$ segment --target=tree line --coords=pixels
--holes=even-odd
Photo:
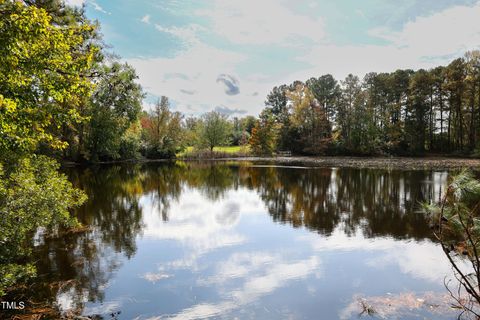
[[[333,76],[328,74],[302,82],[298,80],[291,84],[275,87],[267,96],[265,109],[261,113],[254,130],[256,138],[250,143],[261,152],[270,153],[280,149],[290,150],[297,153],[314,155],[324,154],[373,155],[383,154],[402,155],[422,155],[427,153],[446,154],[452,153],[466,155],[479,152],[480,140],[480,51],[472,51],[444,66],[440,66],[429,70],[399,70],[389,73],[367,73],[362,80],[357,76],[350,74],[342,81],[337,81]]]
[[[216,146],[248,146],[251,153],[258,155],[270,155],[283,151],[304,155],[426,155],[431,154],[480,155],[480,51],[472,51],[446,65],[426,70],[399,70],[389,73],[368,73],[361,79],[351,74],[339,82],[330,74],[273,88],[267,96],[264,108],[258,117],[229,118],[214,110],[197,117],[187,117],[179,112],[172,112],[167,97],[161,97],[150,111],[142,111],[137,107],[130,117],[108,115],[106,122],[100,115],[92,117],[86,133],[87,140],[86,147],[82,147],[78,138],[68,144],[75,150],[70,156],[74,159],[109,160],[144,157],[149,158],[173,158],[180,152],[191,146],[213,152]],[[98,98],[98,104],[105,106],[106,98]],[[109,134],[108,120],[116,131]],[[111,84],[112,78],[107,78],[105,83]],[[113,105],[110,112],[118,113]],[[143,96],[138,92],[136,102]]]

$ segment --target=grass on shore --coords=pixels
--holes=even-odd
[[[183,151],[176,154],[177,158],[203,158],[212,157],[216,158],[235,157],[241,157],[246,156],[250,154],[250,150],[249,146],[224,146],[214,147],[213,152],[213,156],[210,152],[210,150],[199,150],[192,146],[189,146]]]

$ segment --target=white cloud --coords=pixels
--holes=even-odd
[[[170,27],[165,27],[159,24],[155,24],[155,27],[158,31],[166,33],[178,38],[186,45],[192,45],[199,44],[199,40],[197,38],[197,32],[204,30],[204,28],[197,24],[191,24],[184,27],[178,27],[174,26]]]
[[[85,2],[85,0],[65,0],[65,3],[68,5],[72,6],[76,6],[81,7]]]
[[[318,269],[320,266],[320,259],[316,256],[312,256],[306,259],[293,262],[288,262],[276,261],[267,267],[264,267],[259,275],[249,275],[242,288],[231,293],[237,304],[246,304],[256,300],[260,297],[274,291],[278,288],[284,286],[289,282],[293,280],[305,278],[314,273],[318,273]]]
[[[225,261],[218,263],[216,273],[212,276],[206,279],[199,279],[198,283],[202,285],[209,285],[213,284],[222,285],[233,279],[249,277],[252,273],[273,264],[278,261],[280,257],[272,255],[267,252],[241,252],[239,253],[234,253]]]
[[[245,242],[246,238],[233,230],[242,214],[250,214],[258,211],[260,201],[254,192],[246,190],[228,191],[224,199],[219,199],[215,201],[207,201],[204,195],[198,190],[188,189],[183,191],[179,199],[170,201],[169,212],[176,213],[169,217],[169,222],[165,223],[159,214],[161,208],[147,197],[143,197],[141,201],[144,208],[143,222],[145,226],[143,230],[144,237],[167,240],[175,240],[194,249],[196,254],[202,254],[221,247],[236,245]]]
[[[146,15],[141,18],[141,22],[148,24],[150,24],[150,22],[151,16],[148,14]]]
[[[86,314],[107,314],[109,313],[118,312],[118,310],[121,310],[122,305],[122,301],[106,301],[101,304],[96,306],[89,306],[85,307],[84,312]],[[85,302],[88,301],[87,299]]]
[[[361,76],[369,72],[389,72],[400,68],[406,69],[430,68],[438,65],[447,63],[454,57],[462,55],[465,51],[480,48],[480,24],[477,19],[480,15],[480,2],[473,6],[455,6],[425,17],[418,17],[414,20],[405,24],[399,32],[384,28],[373,29],[368,31],[371,36],[380,38],[388,42],[384,45],[347,45],[343,46],[318,44],[307,54],[297,60],[308,63],[310,67],[289,75],[285,81],[291,81],[295,79],[306,79],[312,76],[318,76],[326,73],[330,73],[342,80],[349,72]]]
[[[236,66],[248,58],[244,55],[236,52],[219,49],[194,41],[190,31],[169,28],[162,30],[190,41],[187,48],[174,57],[142,58],[127,59],[129,63],[135,67],[139,76],[139,81],[148,92],[157,96],[165,95],[176,102],[177,109],[188,114],[196,114],[211,110],[219,106],[226,106],[232,109],[245,110],[254,115],[263,108],[263,100],[271,85],[257,77],[240,77],[236,71]],[[229,95],[225,93],[225,84],[216,81],[221,74],[227,74],[236,78],[241,85],[239,94]],[[261,93],[254,96],[255,92]]]
[[[110,15],[111,13],[106,11],[106,10],[102,9],[104,8],[99,5],[99,4],[92,0],[88,0],[88,3],[92,5],[94,10]]]
[[[56,297],[56,302],[59,309],[65,312],[74,308],[78,302],[77,303],[75,298],[79,299],[76,297],[74,287],[72,287],[65,291],[60,290],[57,294]],[[83,302],[89,301],[88,300],[86,296],[82,296],[80,300]]]
[[[209,10],[197,10],[193,14],[201,18],[207,18],[208,28],[194,23],[180,27],[155,24],[156,29],[180,40],[184,48],[173,57],[137,58],[128,60],[137,70],[141,83],[148,92],[157,96],[166,95],[174,102],[178,110],[188,114],[197,114],[223,106],[238,111],[236,115],[241,115],[245,109],[249,114],[257,114],[264,106],[264,99],[273,86],[330,73],[340,80],[350,73],[362,76],[369,72],[389,72],[399,69],[409,69],[428,68],[447,63],[454,57],[462,55],[466,50],[480,48],[480,2],[472,6],[454,6],[428,16],[418,17],[397,30],[379,28],[367,31],[370,36],[383,39],[385,44],[360,45],[356,44],[336,45],[334,35],[325,38],[325,25],[322,18],[314,18],[294,12],[285,2],[272,0],[258,1],[229,1],[215,0]],[[275,50],[294,46],[297,50],[293,61],[285,61],[281,73],[277,72],[274,80],[271,64],[268,69],[244,70],[245,62],[256,61],[258,54],[269,54],[275,60]],[[234,77],[240,83],[238,95],[226,95],[224,85],[216,80],[222,74]],[[226,39],[235,46],[225,50],[200,41],[199,33],[206,37],[213,35]],[[248,45],[254,48],[251,53],[236,51],[236,45]],[[315,7],[317,2],[306,2],[308,7]],[[356,9],[356,15],[362,15],[363,11]],[[150,15],[143,18],[150,23]],[[172,77],[173,73],[180,76]]]
[[[247,238],[243,235],[238,233],[235,228],[242,215],[250,215],[263,214],[261,201],[253,191],[243,189],[228,191],[223,199],[209,202],[198,189],[185,189],[179,198],[169,200],[169,210],[172,214],[166,224],[159,213],[163,209],[148,196],[142,197],[141,201],[143,209],[143,237],[151,239],[173,240],[181,244],[185,249],[185,255],[177,259],[159,264],[155,270],[143,273],[140,277],[153,283],[173,276],[178,269],[187,269],[191,271],[196,271],[206,266],[199,263],[199,259],[203,256],[218,249],[231,246],[236,246],[246,242]]]
[[[162,221],[158,212],[159,208],[151,203],[147,196],[141,199],[144,214],[143,222],[145,226],[143,236],[149,238],[176,240],[189,249],[188,254],[183,258],[159,264],[157,271],[144,273],[141,277],[153,283],[171,277],[179,269],[187,269],[196,273],[199,258],[206,253],[225,246],[241,244],[247,240],[244,236],[237,233],[235,227],[243,215],[247,215],[250,220],[258,215],[265,216],[265,209],[257,194],[253,190],[241,189],[228,191],[222,199],[209,201],[197,189],[185,190],[179,198],[170,202],[170,212],[174,213],[169,218],[168,224]],[[224,260],[214,264],[213,275],[198,279],[198,285],[217,288],[221,296],[218,302],[210,303],[202,302],[188,307],[173,315],[154,316],[148,319],[199,319],[222,315],[242,307],[296,280],[305,279],[312,275],[320,277],[320,259],[316,256],[309,256],[305,258],[292,260],[282,252],[274,253],[259,251],[233,253]],[[226,238],[241,239],[233,242],[216,242],[216,239]]]
[[[271,45],[289,46],[298,41],[298,38],[306,38],[312,41],[317,42],[321,41],[325,35],[324,30],[324,21],[320,18],[315,19],[295,13],[281,3],[281,1],[273,0],[252,1],[238,0],[231,1],[215,0],[212,8],[205,10],[199,10],[195,13],[200,16],[208,17],[211,21],[213,25],[213,32],[226,38],[233,43],[242,44]]]
[[[165,279],[170,278],[170,275],[161,272],[155,273],[148,272],[141,276],[141,277],[146,280],[154,284],[159,281]]]
[[[361,77],[369,72],[390,72],[400,68],[407,69],[422,67],[427,67],[426,63],[422,63],[417,55],[413,52],[391,46],[368,45],[362,46],[347,45],[345,46],[323,45],[315,47],[306,55],[298,58],[298,60],[309,64],[308,68],[294,72],[288,76],[283,81],[287,83],[300,79],[304,80],[313,76],[317,77],[321,75],[329,73],[334,75],[339,80],[343,80],[344,77],[350,73]],[[428,62],[428,67],[432,64]]]
[[[360,9],[356,9],[355,12],[356,14],[364,19],[365,19],[367,18],[364,12]]]
[[[67,5],[80,7],[85,4],[91,5],[92,8],[97,11],[101,12],[105,14],[109,14],[110,15],[111,13],[105,10],[96,2],[92,0],[65,0],[65,2]]]
[[[229,285],[237,279],[243,280],[240,286],[224,294],[225,298],[216,303],[200,303],[184,309],[175,315],[169,315],[168,319],[203,319],[211,317],[225,316],[232,311],[255,301],[281,287],[285,287],[291,282],[300,279],[304,279],[313,274],[318,275],[318,270],[321,265],[319,257],[313,256],[305,259],[292,262],[284,261],[284,257],[280,255],[272,256],[264,252],[250,252],[246,253],[237,253],[232,255],[225,261],[219,264],[218,273],[209,280],[220,286]],[[167,318],[161,316],[149,318],[148,320],[158,320]],[[240,263],[240,266],[235,266],[236,263]],[[232,267],[233,269],[226,269]]]
[[[127,61],[136,68],[139,77],[139,81],[148,92],[156,96],[165,95],[174,101],[177,109],[187,114],[199,114],[220,107],[225,107],[234,111],[231,115],[257,114],[263,107],[263,100],[266,94],[271,87],[271,83],[265,82],[265,75],[257,74],[246,77],[239,77],[236,70],[238,65],[246,60],[248,56],[236,52],[217,48],[203,43],[198,39],[198,33],[208,31],[203,27],[197,24],[192,24],[181,27],[173,26],[168,27],[155,23],[155,28],[159,31],[170,35],[180,40],[184,48],[172,57],[142,58],[134,58]],[[223,76],[235,80],[236,84],[242,84],[234,90],[226,90],[225,83],[217,80]]]
[[[373,30],[372,33],[390,41],[396,47],[400,49],[411,50],[419,57],[425,57],[449,55],[457,53],[459,51],[464,51],[480,45],[480,25],[479,21],[480,13],[480,1],[472,7],[468,6],[455,6],[426,17],[420,17],[404,25],[403,29],[398,32],[393,32],[386,30]]]
[[[363,262],[371,268],[382,269],[390,265],[396,265],[402,273],[407,274],[412,277],[417,278],[434,283],[440,283],[444,280],[445,276],[452,276],[451,266],[445,257],[443,252],[439,246],[428,240],[418,242],[414,241],[401,241],[395,240],[389,237],[367,239],[359,232],[353,236],[348,236],[343,232],[341,223],[330,237],[319,237],[315,235],[310,235],[300,238],[299,240],[308,242],[315,252],[344,251],[367,251],[376,252],[376,256],[368,258]],[[467,268],[463,264],[461,268]]]

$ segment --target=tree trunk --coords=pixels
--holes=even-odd
[[[443,151],[444,151],[443,142],[444,136],[443,138],[444,132],[443,133],[444,125],[443,111],[444,113],[443,106],[443,93],[440,87],[439,95],[439,99],[440,115],[440,143],[440,150]]]
[[[475,138],[476,134],[475,121],[475,84],[473,84],[473,86],[470,98],[471,116],[470,120],[469,139],[469,148],[471,152],[475,147]]]
[[[429,150],[430,152],[433,148],[433,138],[434,124],[433,117],[434,119],[433,110],[433,86],[431,87],[430,96],[430,106],[429,125],[429,146]]]
[[[448,118],[447,123],[447,142],[448,150],[450,153],[451,149],[451,131],[452,113],[452,107],[450,102]]]

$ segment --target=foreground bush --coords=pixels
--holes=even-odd
[[[425,204],[425,211],[431,215],[434,233],[440,243],[445,254],[453,268],[457,288],[452,290],[448,282],[444,283],[456,302],[458,307],[468,314],[473,314],[476,318],[480,317],[480,197],[480,182],[468,171],[463,171],[451,179],[440,203],[436,204]]]
[[[70,210],[80,205],[87,199],[82,191],[75,189],[65,176],[57,171],[59,166],[55,161],[43,156],[31,156],[19,160],[16,166],[9,169],[0,167],[0,277],[0,297],[6,293],[7,288],[12,287],[18,281],[35,275],[35,269],[28,259],[33,243],[33,238],[37,230],[42,226],[49,232],[56,233],[60,227],[74,227],[79,223],[70,216]]]

